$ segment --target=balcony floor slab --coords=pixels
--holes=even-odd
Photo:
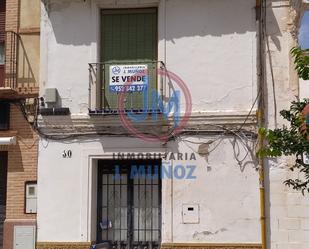
[[[29,90],[25,89],[13,89],[9,87],[0,87],[0,99],[23,99],[27,98],[36,97],[38,96],[38,88],[33,89]]]

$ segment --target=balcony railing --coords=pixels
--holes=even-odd
[[[1,41],[4,46],[4,64],[0,65],[0,88],[9,89],[19,94],[37,94],[38,90],[38,85],[35,78],[33,70],[22,40],[19,34],[12,31],[7,31],[4,33],[0,33]]]
[[[165,74],[163,73],[166,69],[164,63],[159,61],[116,61],[118,62],[98,63],[89,63],[89,110],[91,114],[110,113],[118,114],[120,111],[133,112],[148,112],[148,113],[160,111],[159,102],[163,103],[166,99],[168,93]],[[121,100],[123,104],[123,110],[121,107]]]
[[[17,33],[10,31],[3,33],[0,34],[1,40],[3,50],[4,64],[1,65],[0,70],[1,79],[0,86],[2,87],[14,89],[17,88],[17,65],[18,49],[18,45],[19,37]]]

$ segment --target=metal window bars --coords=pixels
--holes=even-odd
[[[147,161],[143,160],[113,161],[104,160],[99,162],[98,187],[98,213],[97,236],[97,242],[106,244],[109,249],[159,249],[161,240],[161,199],[160,160],[153,160]],[[137,172],[138,170],[139,174],[133,174]],[[145,175],[141,174],[143,171]]]

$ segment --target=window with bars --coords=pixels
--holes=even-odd
[[[107,242],[111,248],[123,248],[134,249],[145,248],[154,249],[159,248],[161,239],[161,199],[160,160],[141,160],[137,161],[129,160],[122,160],[114,161],[103,160],[99,161],[98,182],[98,213],[97,236],[97,243]],[[140,174],[142,172],[147,174]]]
[[[0,41],[0,66],[5,64],[5,43]]]

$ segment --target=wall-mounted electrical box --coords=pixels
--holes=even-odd
[[[182,209],[182,213],[183,223],[186,224],[198,224],[200,219],[199,214],[199,205],[197,204],[183,204]]]
[[[27,214],[36,213],[37,211],[37,183],[35,182],[27,182],[26,185],[26,190],[25,207],[25,211]]]
[[[35,226],[28,226],[24,225],[26,226],[14,226],[14,236],[13,249],[35,249],[35,236],[36,232],[35,230]]]
[[[53,104],[57,102],[58,93],[56,88],[47,88],[45,91],[45,102],[47,103],[51,103]]]

